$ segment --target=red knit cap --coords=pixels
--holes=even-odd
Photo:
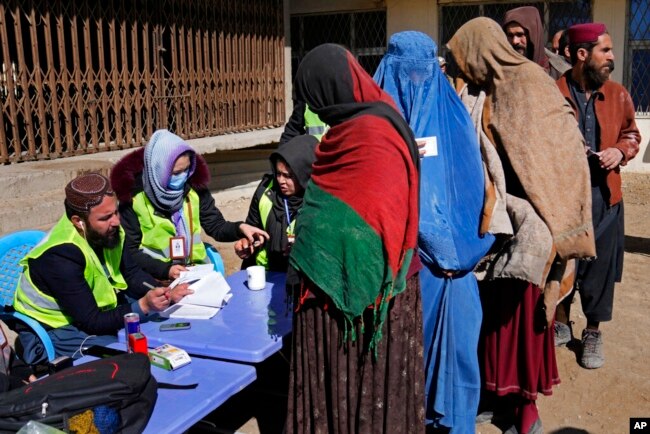
[[[587,23],[585,24],[579,24],[572,26],[568,29],[570,44],[573,45],[584,43],[595,43],[601,35],[607,32],[606,26],[602,23]]]

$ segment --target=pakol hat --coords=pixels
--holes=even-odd
[[[89,173],[77,177],[68,183],[65,188],[65,200],[69,207],[78,212],[83,213],[88,213],[94,207],[100,204],[106,195],[114,195],[110,185],[109,180],[104,176],[98,173]]]
[[[571,45],[596,42],[601,35],[607,32],[606,26],[602,23],[586,23],[584,24],[579,24],[572,26],[568,29],[569,40]]]

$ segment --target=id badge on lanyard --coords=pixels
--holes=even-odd
[[[182,235],[178,235],[170,238],[170,259],[175,260],[181,260],[187,263],[193,262],[190,253],[193,247],[192,244],[193,229],[192,218],[192,210],[189,197],[186,197],[187,207],[189,215],[189,230],[190,242],[189,253],[187,249],[186,237]],[[182,216],[174,225],[178,227],[178,225],[184,225]],[[182,231],[186,233],[186,230]],[[181,212],[182,214],[182,207]]]
[[[183,236],[178,236],[174,237],[170,237],[170,258],[174,260],[186,260],[187,256],[185,237]]]

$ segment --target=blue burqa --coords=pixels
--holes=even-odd
[[[417,138],[430,138],[437,143],[437,154],[421,158],[419,253],[425,267],[420,271],[424,328],[426,415],[428,423],[448,427],[455,433],[474,433],[480,392],[480,378],[477,350],[482,314],[477,283],[472,271],[477,263],[488,251],[495,238],[490,234],[481,236],[479,231],[484,195],[484,179],[479,145],[475,129],[466,109],[438,65],[435,44],[430,37],[420,32],[406,31],[394,35],[374,77],[375,81],[392,96]]]

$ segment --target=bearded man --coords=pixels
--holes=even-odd
[[[520,54],[541,66],[547,72],[549,72],[549,60],[545,52],[544,43],[544,31],[538,9],[533,6],[525,6],[509,10],[504,14],[503,23],[503,29],[511,46]]]
[[[14,309],[40,322],[48,332],[57,356],[82,357],[82,346],[105,345],[117,341],[116,332],[122,328],[124,315],[131,312],[138,313],[143,320],[148,315],[162,310],[193,291],[187,288],[187,284],[176,286],[173,291],[159,286],[154,278],[140,269],[123,247],[125,231],[121,230],[116,198],[106,177],[97,173],[89,173],[73,179],[65,188],[65,213],[45,238],[20,261],[23,268],[15,294]],[[19,335],[24,361],[30,364],[37,364],[45,360],[44,348],[37,336],[27,329],[20,329]]]
[[[603,342],[599,324],[612,319],[613,300],[615,283],[621,281],[623,267],[624,237],[624,212],[622,196],[620,169],[637,154],[641,138],[635,122],[635,110],[631,97],[624,87],[610,80],[610,75],[614,68],[614,57],[611,38],[604,24],[600,23],[578,24],[569,28],[569,49],[573,66],[556,83],[573,110],[586,143],[585,150],[591,174],[592,214],[596,237],[597,258],[592,261],[581,261],[577,269],[576,289],[581,295],[582,308],[587,320],[586,328],[582,331],[582,351],[580,363],[583,367],[592,369],[601,367],[604,363]],[[569,319],[571,296],[558,306],[555,329],[555,345],[561,345],[571,340],[571,332]]]

